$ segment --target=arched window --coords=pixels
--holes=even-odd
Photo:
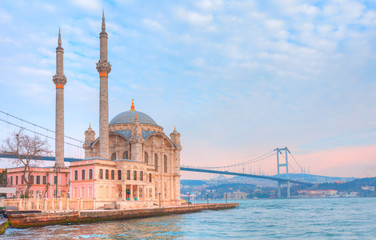
[[[129,158],[128,154],[128,151],[125,151],[123,154],[123,159],[129,159],[128,156]]]
[[[111,160],[116,160],[116,153],[113,153],[111,156]]]
[[[47,176],[43,176],[43,184],[47,184]]]
[[[99,172],[99,179],[103,179],[103,169],[100,169]]]
[[[10,185],[13,185],[13,176],[11,176],[10,179]]]
[[[20,177],[16,176],[15,181],[15,185],[18,185],[18,178]]]
[[[122,174],[121,170],[118,170],[118,180],[121,180],[122,178]]]
[[[137,171],[134,171],[133,177],[134,175],[134,180],[137,180]]]
[[[155,171],[158,171],[158,155],[156,154],[154,155],[155,165]]]
[[[152,180],[152,175],[153,174],[149,173],[149,181],[151,184]]]
[[[89,169],[89,178],[90,180],[93,179],[93,170],[91,169]]]
[[[85,174],[86,176],[85,171],[86,170],[82,170],[82,176],[81,180],[85,180]]]
[[[115,170],[111,170],[111,180],[114,180],[115,178]]]
[[[36,184],[41,184],[40,181],[40,176],[38,176],[40,175],[36,176]]]
[[[76,182],[78,179],[78,171],[76,169],[74,173],[75,175],[74,174],[75,177]]]
[[[34,176],[32,174],[30,180],[32,185],[33,183],[34,185]]]
[[[148,153],[146,152],[144,152],[144,161],[147,165],[148,163]]]
[[[164,155],[164,173],[167,173],[168,166],[168,162],[167,157],[168,156]]]
[[[140,171],[140,181],[143,181],[143,171]]]
[[[127,180],[130,180],[130,170],[127,170]]]
[[[107,168],[105,172],[106,176],[107,181],[109,178],[109,170]]]

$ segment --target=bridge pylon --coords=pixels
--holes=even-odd
[[[284,148],[277,148],[273,150],[276,151],[277,155],[277,172],[278,178],[280,178],[281,170],[281,168],[285,168],[285,170],[286,180],[282,180],[278,181],[278,197],[280,200],[281,196],[281,188],[282,182],[286,182],[287,188],[287,198],[290,198],[290,184],[288,166],[288,153],[290,153],[289,149],[286,147]],[[283,155],[282,151],[285,151],[285,160],[284,162],[280,162],[280,153],[283,157]]]

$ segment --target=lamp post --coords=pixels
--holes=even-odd
[[[159,209],[161,206],[160,197],[161,193],[159,192],[158,191],[159,201]]]
[[[61,170],[61,168],[60,167],[56,167],[54,170],[56,173],[56,187],[55,198],[57,198],[58,194],[58,172],[62,171]]]
[[[190,203],[190,193],[189,192],[187,193],[188,197],[188,206]]]
[[[207,203],[208,205],[209,203],[208,195],[210,194],[206,193]]]

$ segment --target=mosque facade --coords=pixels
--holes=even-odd
[[[53,81],[56,87],[56,98],[55,165],[51,167],[34,167],[32,172],[34,181],[30,189],[30,197],[37,198],[49,198],[58,197],[76,199],[91,199],[95,201],[96,208],[101,208],[108,203],[115,203],[122,208],[129,208],[150,207],[158,205],[169,206],[180,205],[180,153],[182,149],[180,142],[180,135],[175,128],[167,137],[162,128],[151,117],[141,111],[137,111],[133,100],[129,110],[118,114],[109,123],[108,112],[108,82],[111,66],[107,57],[107,42],[108,36],[106,32],[105,18],[103,13],[102,22],[102,30],[100,34],[100,59],[97,64],[100,82],[99,121],[99,137],[90,126],[84,133],[85,139],[83,146],[85,153],[84,159],[71,162],[68,168],[64,163],[64,86],[67,82],[63,68],[63,52],[60,30],[58,44],[56,51],[56,73],[53,77]],[[17,188],[16,197],[20,197],[26,186],[22,180],[22,168],[10,168],[8,172],[8,186]]]

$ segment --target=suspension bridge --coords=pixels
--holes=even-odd
[[[282,186],[286,185],[286,197],[290,199],[290,188],[292,184],[312,185],[312,183],[290,179],[290,173],[305,173],[305,168],[303,164],[298,162],[297,160],[287,147],[282,148],[277,148],[267,153],[252,159],[238,163],[221,166],[200,166],[195,166],[181,165],[179,170],[183,171],[203,173],[227,175],[268,180],[274,181],[278,183],[278,198],[281,198],[282,190]],[[11,131],[18,129],[46,138],[49,141],[55,141],[54,135],[54,131],[10,114],[0,110],[0,122],[6,125],[6,129],[0,129],[3,132],[7,132],[9,137]],[[65,140],[64,142],[68,150],[68,155],[74,155],[64,158],[64,162],[69,162],[78,161],[83,159],[82,155],[83,149],[82,147],[83,141],[73,137],[65,136]],[[0,158],[6,158],[8,159],[17,158],[17,156],[13,154],[4,152],[0,152]],[[55,161],[55,157],[47,156],[39,156],[37,159],[45,161]],[[77,150],[77,152],[69,150],[69,149],[73,148]],[[294,160],[289,162],[290,159]]]

